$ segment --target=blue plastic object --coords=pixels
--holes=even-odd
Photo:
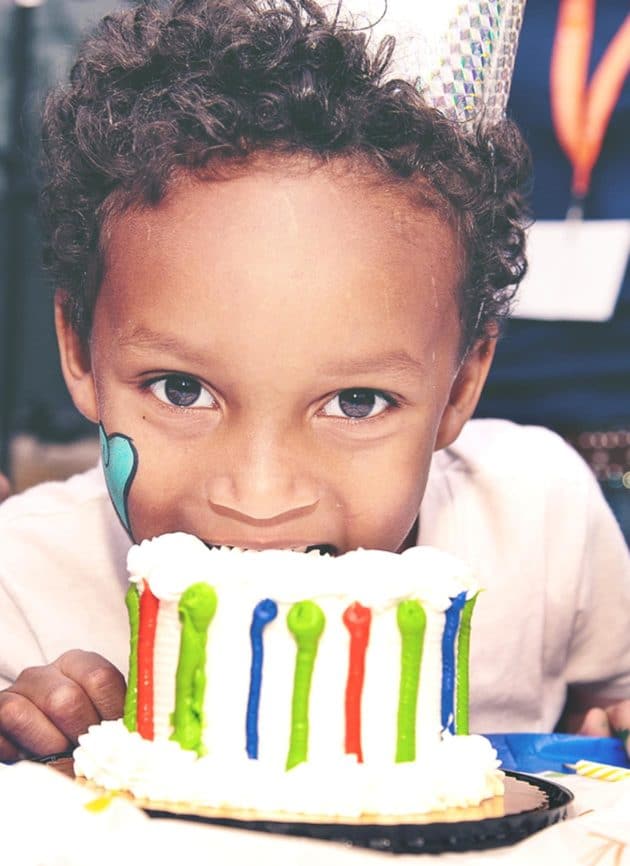
[[[485,734],[497,751],[503,769],[534,773],[546,771],[571,772],[566,764],[573,764],[582,759],[628,768],[630,763],[625,747],[621,740],[616,738],[600,738],[566,734],[501,733],[499,734]]]

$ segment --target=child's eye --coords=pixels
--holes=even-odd
[[[325,404],[322,410],[323,415],[356,419],[363,419],[378,416],[391,407],[398,405],[396,401],[392,396],[376,390],[367,388],[352,388],[341,391]]]
[[[159,400],[170,405],[181,407],[208,408],[216,406],[216,399],[203,387],[199,381],[189,376],[178,374],[171,374],[150,382],[148,388]]]

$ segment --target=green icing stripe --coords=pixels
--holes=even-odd
[[[401,636],[401,663],[399,697],[397,724],[396,762],[404,762],[416,760],[416,716],[424,638],[426,626],[426,613],[417,600],[404,600],[397,607],[397,621]]]
[[[195,583],[188,587],[181,596],[178,607],[179,615],[182,625],[179,657],[176,675],[175,696],[175,709],[171,718],[174,729],[171,738],[179,743],[184,749],[195,751],[201,756],[203,749],[202,739],[203,727],[203,706],[206,683],[205,671],[207,638],[209,626],[214,616],[217,605],[216,591],[206,583]]]
[[[287,624],[296,641],[297,646],[292,703],[290,742],[286,765],[287,770],[307,760],[309,731],[309,700],[312,677],[319,640],[325,625],[325,617],[321,608],[314,602],[307,600],[293,604],[287,615]]]
[[[138,675],[138,663],[137,656],[139,625],[139,593],[136,585],[131,585],[126,593],[125,602],[127,608],[130,630],[130,647],[128,680],[123,717],[124,724],[129,731],[137,731],[137,697]]]
[[[478,594],[466,601],[461,615],[457,650],[456,673],[456,699],[455,722],[455,733],[459,735],[468,735],[469,731],[469,667],[471,620]]]

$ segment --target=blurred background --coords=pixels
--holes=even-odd
[[[60,375],[52,321],[52,290],[40,268],[40,246],[36,215],[38,119],[46,89],[66,76],[80,34],[115,5],[114,0],[23,0],[24,6],[0,0],[0,470],[9,475],[15,492],[44,479],[65,477],[95,463],[99,456],[95,429],[73,409]],[[541,424],[557,431],[576,447],[593,470],[627,537],[630,541],[630,280],[627,267],[617,297],[604,321],[574,320],[570,315],[541,319],[534,315],[514,319],[506,329],[478,415],[506,417],[522,423]],[[572,165],[560,145],[552,119],[550,92],[550,67],[559,6],[558,0],[528,0],[508,111],[520,125],[532,149],[535,167],[532,208],[537,220],[564,220],[571,202]],[[615,100],[582,209],[585,220],[629,220],[630,216],[630,85],[627,76]],[[628,15],[627,0],[598,0],[588,69],[591,76]],[[599,292],[596,280],[591,292]]]
[[[83,33],[115,6],[132,5],[112,0],[25,0],[23,5],[0,0],[0,197],[0,470],[10,475],[13,490],[17,492],[43,479],[63,478],[96,462],[99,453],[94,427],[75,410],[66,391],[59,367],[52,315],[53,288],[42,271],[37,212],[39,116],[48,87],[67,78],[77,43]]]

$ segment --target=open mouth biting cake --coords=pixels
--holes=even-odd
[[[76,773],[107,789],[128,791],[143,802],[174,804],[236,816],[302,816],[313,820],[354,821],[394,820],[476,805],[503,794],[503,779],[494,750],[485,738],[468,734],[468,665],[471,619],[478,588],[464,565],[449,555],[431,548],[416,547],[399,554],[360,549],[337,557],[284,550],[245,551],[227,548],[210,549],[193,536],[174,532],[134,546],[129,553],[130,588],[126,596],[131,628],[129,677],[124,719],[94,726],[81,738],[74,756]]]

